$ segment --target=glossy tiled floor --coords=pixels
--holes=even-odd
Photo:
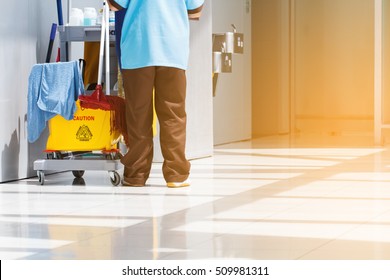
[[[159,164],[155,164],[148,187],[142,188],[111,187],[107,172],[86,172],[83,182],[75,182],[70,172],[47,176],[45,186],[38,185],[36,178],[0,185],[0,259],[169,259],[219,259],[223,258],[284,260],[301,259],[390,259],[390,150],[386,147],[375,147],[361,142],[351,147],[348,140],[337,142],[330,138],[323,142],[319,141],[307,142],[296,139],[292,141],[287,137],[272,137],[216,147],[214,157],[192,161],[192,187],[181,189],[169,189],[164,186]]]

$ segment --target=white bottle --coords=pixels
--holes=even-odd
[[[115,13],[114,11],[110,11],[109,14],[109,25],[111,26],[115,26]]]
[[[97,17],[97,13],[95,8],[91,7],[85,7],[84,10],[84,25],[87,26],[92,26],[96,25]]]
[[[77,8],[72,8],[70,15],[69,21],[69,25],[72,26],[80,26],[84,24],[84,15],[82,10]]]
[[[97,25],[101,25],[102,23],[103,13],[103,9],[100,9],[98,13],[97,20]]]

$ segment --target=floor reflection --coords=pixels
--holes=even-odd
[[[223,259],[390,259],[390,193],[389,184],[390,152],[389,148],[366,145],[347,147],[343,141],[333,147],[324,147],[313,145],[305,147],[302,139],[293,143],[282,136],[259,139],[216,147],[214,157],[192,160],[191,188],[167,189],[162,177],[160,164],[154,164],[148,186],[144,188],[113,187],[105,171],[86,172],[82,178],[74,178],[71,172],[49,175],[45,186],[40,186],[36,178],[4,184],[0,187],[0,258],[6,259]]]

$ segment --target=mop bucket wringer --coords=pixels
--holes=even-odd
[[[100,44],[98,78],[98,83],[94,92],[92,95],[79,95],[76,104],[77,109],[72,120],[66,120],[62,116],[58,115],[48,121],[49,130],[49,136],[46,145],[46,159],[42,159],[34,161],[34,170],[37,170],[38,180],[42,186],[45,182],[45,171],[71,171],[76,179],[82,179],[85,170],[105,170],[109,172],[110,178],[112,185],[116,186],[120,184],[121,178],[117,170],[121,167],[120,162],[121,154],[117,144],[123,138],[126,145],[128,145],[125,112],[125,103],[124,99],[117,96],[110,96],[109,92],[110,88],[109,83],[109,48],[106,48],[106,85],[107,95],[104,94],[101,81],[102,77],[103,55],[104,45],[109,45],[108,5],[104,2]]]
[[[76,103],[77,109],[75,114],[73,120],[65,120],[62,116],[58,115],[53,118],[49,121],[49,136],[47,142],[46,149],[54,151],[69,151],[110,150],[116,149],[116,144],[121,136],[120,132],[116,131],[111,128],[111,116],[110,111],[95,109],[81,109],[79,99]]]

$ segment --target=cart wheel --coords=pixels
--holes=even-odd
[[[39,170],[40,171],[37,171],[38,180],[40,184],[40,185],[44,185],[45,177],[45,176],[44,172]]]
[[[110,179],[113,186],[118,186],[120,183],[121,179],[119,173],[115,171],[111,172],[110,173]]]
[[[107,152],[103,152],[104,158],[107,160],[120,160],[122,157],[121,153],[117,151],[111,151]]]
[[[51,152],[48,152],[46,156],[48,160],[49,159],[51,160],[54,159],[62,159],[62,155],[61,152],[55,151]]]
[[[82,178],[85,172],[84,170],[76,170],[72,171],[72,172],[75,178]]]
[[[114,159],[116,160],[120,160],[122,158],[122,154],[120,152],[116,152],[115,154],[114,152]]]

